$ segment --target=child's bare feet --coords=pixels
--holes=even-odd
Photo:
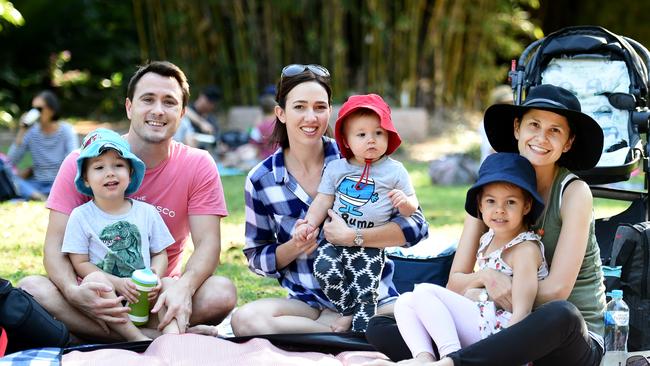
[[[331,328],[333,332],[345,332],[349,330],[350,330],[352,322],[353,317],[351,315],[349,316],[341,316],[332,323]]]
[[[199,324],[191,327],[186,330],[187,333],[200,334],[200,335],[213,336],[215,337],[218,336],[218,327],[216,326]]]

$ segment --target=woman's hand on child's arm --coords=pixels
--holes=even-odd
[[[512,291],[512,317],[510,321],[510,325],[514,324],[527,316],[532,310],[538,287],[538,282],[537,273],[542,261],[542,257],[540,249],[537,243],[530,241],[525,241],[512,248],[509,256],[510,264],[513,270]]]
[[[512,281],[511,277],[496,270],[486,268],[478,272],[480,278],[488,293],[490,299],[497,303],[502,308],[508,311],[512,311]]]
[[[391,201],[392,206],[398,209],[399,213],[403,216],[410,216],[416,211],[419,204],[417,198],[415,194],[408,196],[402,191],[398,189],[392,189],[388,194],[388,196]]]

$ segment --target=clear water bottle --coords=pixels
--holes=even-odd
[[[605,349],[606,351],[602,365],[605,366],[625,366],[627,355],[627,341],[629,329],[629,307],[623,300],[623,290],[614,290],[610,293],[612,298],[607,304],[604,321],[605,325]]]

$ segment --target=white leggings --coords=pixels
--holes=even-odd
[[[450,290],[434,284],[418,284],[413,291],[399,296],[396,302],[394,312],[399,330],[414,357],[423,352],[427,352],[433,355],[433,342],[437,347],[441,358],[460,349],[481,340],[481,335],[479,330],[480,318],[479,309],[475,302]]]

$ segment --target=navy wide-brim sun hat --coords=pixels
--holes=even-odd
[[[527,97],[521,105],[501,104],[494,104],[487,109],[484,116],[484,126],[486,134],[491,145],[497,152],[519,152],[514,133],[514,118],[522,116],[528,109],[536,109],[550,111],[563,116],[569,121],[572,133],[575,137],[571,149],[563,154],[558,163],[570,170],[575,171],[587,170],[593,168],[598,162],[602,153],[603,145],[603,133],[599,124],[588,115],[581,112],[581,106],[579,100],[569,91],[561,87],[548,84],[543,84],[530,89]]]
[[[476,218],[480,218],[477,197],[479,192],[483,186],[491,183],[502,182],[506,182],[517,186],[529,193],[532,197],[531,217],[534,222],[541,215],[544,209],[544,202],[537,191],[536,180],[536,174],[532,165],[528,160],[517,153],[494,153],[487,157],[479,169],[479,175],[477,181],[467,192],[465,206],[466,212]]]
[[[131,168],[130,182],[124,194],[129,195],[137,191],[142,183],[146,168],[144,162],[131,152],[129,143],[117,133],[109,129],[99,128],[88,134],[83,140],[81,146],[80,154],[77,160],[77,173],[75,179],[75,185],[77,190],[81,193],[92,197],[93,193],[89,186],[85,185],[83,177],[83,163],[85,159],[97,157],[107,150],[112,149],[117,151],[121,157],[129,161]]]

